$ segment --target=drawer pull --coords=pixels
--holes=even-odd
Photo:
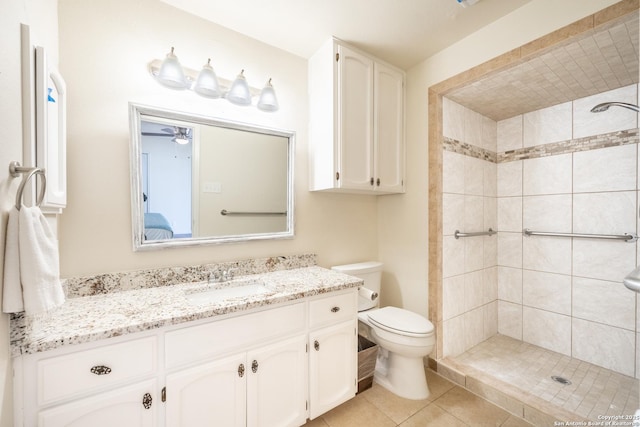
[[[255,373],[257,372],[259,364],[258,366],[258,364],[257,360],[253,360],[252,365],[252,372]]]
[[[244,364],[240,364],[238,368],[238,374],[241,379],[244,376],[245,370]]]
[[[319,341],[317,340],[315,340],[314,343],[314,349],[317,351],[319,351],[320,347]]]
[[[142,400],[143,407],[146,409],[150,409],[152,405],[152,397],[149,393],[145,393]]]
[[[90,372],[96,375],[105,375],[110,374],[112,370],[108,367],[103,365],[95,365],[97,366],[93,366],[90,370]]]
[[[334,313],[336,313],[340,311],[340,307],[336,306],[335,306],[331,308],[331,312]]]

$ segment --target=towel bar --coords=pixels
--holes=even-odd
[[[526,236],[542,236],[561,237],[586,238],[595,239],[618,240],[622,240],[628,242],[634,242],[638,240],[638,236],[634,233],[626,233],[623,235],[612,235],[594,234],[572,233],[544,232],[538,231],[534,231],[525,228],[522,233]]]
[[[10,175],[15,178],[21,175],[19,174],[26,174],[23,178],[18,188],[16,195],[16,201],[15,205],[17,210],[20,210],[22,206],[22,199],[25,186],[32,177],[39,174],[42,178],[42,185],[34,206],[40,206],[44,198],[46,190],[46,177],[44,169],[37,167],[22,167],[18,161],[14,161],[10,163],[9,168]]]
[[[229,211],[225,209],[221,210],[220,214],[224,216],[231,215],[286,215],[287,213],[286,211],[284,212],[241,212]]]
[[[487,235],[490,236],[498,233],[490,228],[489,227],[488,231],[479,232],[467,233],[463,233],[458,230],[455,231],[454,236],[457,240],[458,239],[462,237],[468,237],[483,236]]]

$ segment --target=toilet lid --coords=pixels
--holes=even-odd
[[[395,307],[385,307],[374,311],[369,314],[369,320],[376,326],[389,331],[406,335],[419,336],[426,336],[434,333],[434,327],[432,323],[422,316],[416,313],[403,309]]]

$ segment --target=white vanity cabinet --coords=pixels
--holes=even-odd
[[[405,146],[404,137],[404,72],[334,38],[325,43],[309,61],[310,119],[310,191],[327,190],[350,193],[379,194],[404,193]]]
[[[310,405],[309,418],[313,419],[355,396],[357,385],[357,321],[353,313],[357,313],[357,294],[349,293],[316,300],[310,302],[309,365],[309,385]]]
[[[148,427],[209,426],[296,427],[355,396],[357,363],[357,288],[353,288],[310,297],[156,329],[22,356],[14,358],[15,382],[15,426],[30,427],[87,427],[139,426]]]

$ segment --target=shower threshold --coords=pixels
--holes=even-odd
[[[571,425],[608,425],[632,425],[634,412],[640,407],[639,380],[602,367],[502,335],[495,335],[458,356],[429,361],[438,373],[536,426]]]

